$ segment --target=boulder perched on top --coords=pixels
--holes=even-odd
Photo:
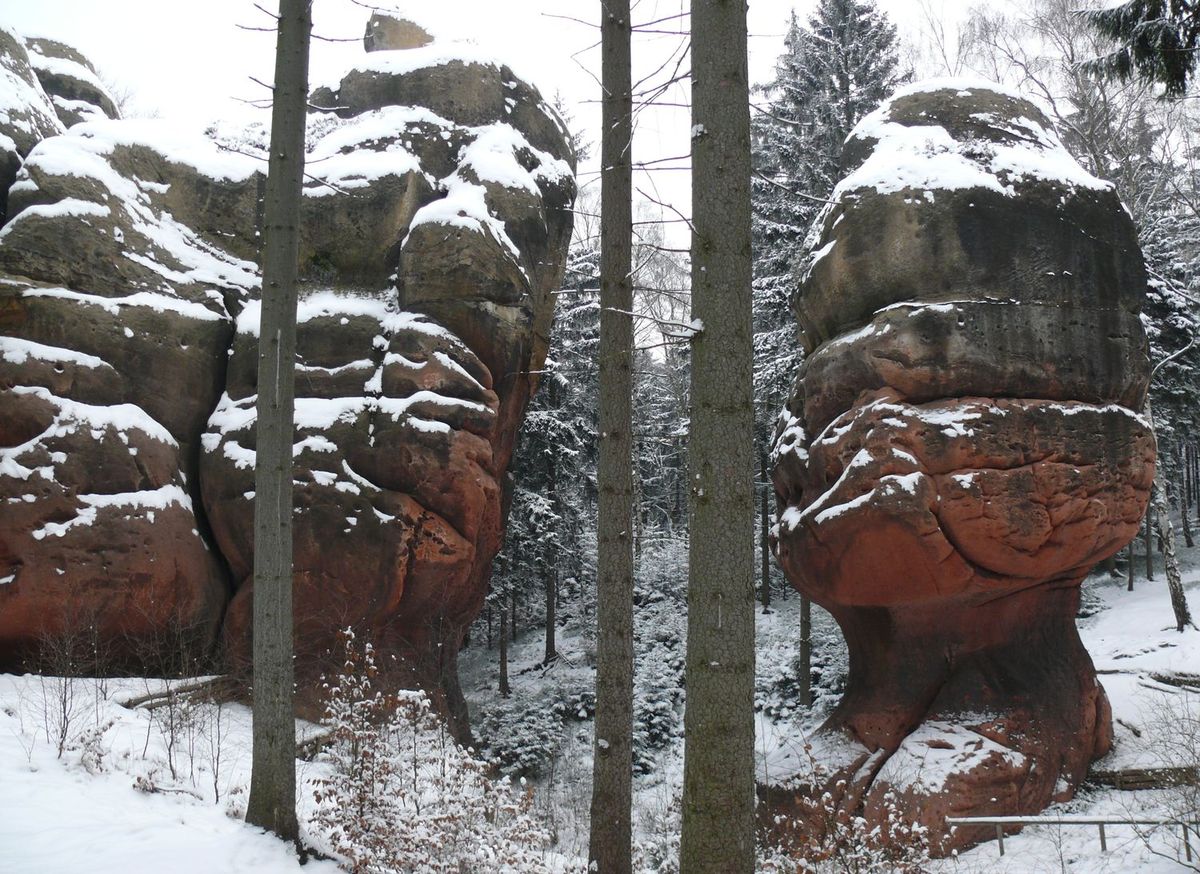
[[[483,603],[491,561],[500,546],[506,470],[546,344],[571,228],[574,158],[563,123],[535,89],[477,50],[442,41],[405,50],[393,34],[409,32],[374,18],[372,52],[340,82],[372,81],[373,97],[309,115],[300,258],[302,283],[297,344],[295,574],[297,665],[302,681],[316,678],[347,625],[372,642],[399,681],[427,689],[465,732],[465,711],[454,662],[463,634]],[[193,656],[215,645],[233,668],[246,665],[250,641],[258,333],[258,247],[266,132],[259,127],[189,137],[163,123],[105,119],[83,123],[31,146],[12,191],[11,217],[0,233],[0,389],[6,392],[0,447],[0,668],[36,662],[39,641],[65,633],[83,616],[126,661],[184,633]],[[479,98],[480,72],[501,90]]]
[[[884,822],[891,806],[942,835],[945,815],[1030,814],[1073,795],[1091,762],[1112,743],[1109,707],[1074,625],[1080,583],[1095,563],[1114,554],[1134,536],[1146,507],[1156,459],[1153,435],[1141,415],[1148,384],[1147,342],[1138,316],[1147,281],[1134,227],[1111,185],[1088,174],[1068,155],[1040,110],[1019,95],[987,83],[942,80],[905,87],[857,126],[847,143],[848,168],[813,232],[795,303],[806,357],[775,439],[774,478],[781,511],[774,538],[778,557],[792,585],[828,609],[845,632],[852,666],[844,699],[822,728],[821,744],[839,751],[826,774],[768,790],[778,803],[800,809],[831,788],[838,806]],[[982,834],[961,828],[943,849],[977,840]]]
[[[50,99],[60,120],[66,128],[81,121],[120,118],[120,113],[115,100],[100,78],[93,64],[76,49],[64,43],[44,37],[37,37],[25,40],[31,65],[42,87]]]

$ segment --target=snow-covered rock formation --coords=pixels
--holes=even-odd
[[[946,815],[1031,813],[1074,794],[1091,760],[1107,751],[1112,737],[1108,704],[1074,626],[1080,582],[1094,564],[1118,551],[1134,535],[1145,508],[1154,470],[1154,439],[1141,415],[1149,374],[1139,310],[1147,281],[1134,227],[1111,187],[1076,165],[1032,103],[986,82],[933,81],[904,88],[858,126],[846,144],[851,166],[817,225],[796,301],[806,359],[776,437],[773,473],[781,511],[775,537],[778,557],[792,584],[833,613],[850,644],[850,675],[844,699],[822,728],[821,748],[841,751],[822,780],[802,779],[770,794],[786,806],[829,788],[838,806],[883,821],[891,804],[940,834]],[[961,844],[981,837],[963,829],[950,843]]]
[[[0,245],[0,670],[36,662],[41,642],[86,626],[113,667],[154,669],[164,647],[197,658],[219,642],[234,668],[249,654],[258,278],[256,269],[266,134],[262,129],[186,131],[162,121],[120,120],[86,60],[61,44],[0,33],[0,144],[17,164]],[[354,625],[463,722],[454,659],[464,630],[482,605],[491,559],[499,548],[505,472],[545,345],[571,227],[574,157],[562,122],[532,86],[470,46],[412,37],[412,26],[377,16],[367,28],[369,55],[336,86],[316,89],[310,123],[301,251],[302,295],[298,327],[295,555],[298,668],[302,679],[314,679],[338,629]]]

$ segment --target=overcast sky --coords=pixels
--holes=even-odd
[[[271,81],[274,34],[237,27],[270,27],[274,22],[249,0],[6,0],[0,0],[0,20],[25,35],[57,38],[82,49],[106,79],[129,94],[131,111],[201,124],[220,118],[265,117],[240,100],[262,99],[267,92],[250,78]],[[598,32],[594,25],[600,4],[591,0],[384,0],[378,4],[411,9],[419,19],[432,18],[442,31],[482,44],[540,87],[546,97],[559,93],[588,139],[598,143]],[[315,83],[335,78],[363,53],[360,40],[370,11],[354,0],[314,0],[315,34],[351,42],[313,42],[310,78]],[[757,83],[769,79],[791,9],[806,18],[815,0],[750,0],[749,12],[751,80]],[[634,160],[661,159],[687,153],[690,125],[688,109],[664,109],[639,115]],[[682,38],[671,33],[641,36],[635,47],[636,76],[648,74],[669,57]],[[664,171],[645,177],[637,184],[689,213],[688,172]],[[687,0],[635,0],[635,23],[662,19],[687,9]],[[905,32],[921,26],[920,0],[880,0],[879,4]],[[963,4],[950,0],[928,0],[934,8],[957,16]],[[591,180],[594,166],[582,168],[584,184]],[[679,91],[665,100],[686,101],[686,91]],[[679,23],[667,20],[656,28],[674,30]],[[262,0],[261,6],[274,11],[278,0]]]

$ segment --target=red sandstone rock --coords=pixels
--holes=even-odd
[[[295,589],[298,670],[310,693],[340,630],[353,624],[397,681],[427,689],[465,734],[466,714],[454,664],[463,635],[484,601],[492,559],[500,546],[506,469],[543,358],[571,229],[574,159],[564,126],[537,91],[498,62],[443,63],[426,53],[430,63],[397,75],[386,56],[367,54],[336,90],[318,89],[332,110],[312,119],[300,252],[302,282],[297,359]],[[0,663],[0,670],[38,665],[35,641],[82,622],[130,667],[158,671],[154,644],[187,629],[186,659],[222,654],[234,669],[246,661],[251,631],[257,295],[258,206],[263,164],[237,153],[253,148],[261,131],[237,131],[233,151],[153,122],[109,120],[74,126],[67,135],[47,116],[48,131],[21,145],[24,161],[0,241]],[[427,36],[374,21],[368,47],[395,50]],[[37,88],[22,48],[0,31],[0,60]]]
[[[792,584],[832,613],[845,634],[851,657],[847,691],[814,740],[820,773],[763,788],[772,808],[815,822],[808,799],[830,791],[836,807],[884,823],[890,804],[943,839],[946,816],[1032,813],[1074,794],[1091,761],[1111,746],[1110,709],[1074,625],[1080,583],[1095,563],[1117,552],[1136,534],[1154,476],[1155,440],[1140,411],[1148,383],[1145,338],[1137,315],[1146,279],[1131,223],[1108,185],[1086,175],[1065,153],[1036,109],[1016,96],[967,84],[908,88],[863,122],[847,145],[852,167],[821,222],[800,288],[798,311],[808,353],[776,439],[774,477],[781,510],[775,537],[778,558]],[[941,844],[947,850],[988,836],[963,829]]]

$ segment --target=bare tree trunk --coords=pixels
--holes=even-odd
[[[508,630],[508,612],[502,603],[499,612],[499,691],[502,697],[508,697],[511,691],[509,683],[508,668],[508,649],[509,645]]]
[[[1154,503],[1152,494],[1152,499],[1150,505],[1147,510],[1144,520],[1143,535],[1143,542],[1145,554],[1146,578],[1149,582],[1154,580],[1152,537],[1152,527],[1151,518],[1153,511]]]
[[[811,601],[807,596],[801,595],[800,658],[800,690],[801,704],[806,707],[811,706],[812,702],[811,680],[812,672],[811,608]]]
[[[633,646],[632,621],[634,516],[632,462],[633,329],[632,232],[632,112],[630,0],[606,0],[601,4],[602,74],[601,195],[601,306],[599,368],[598,542],[596,707],[593,781],[590,812],[589,861],[600,874],[629,874],[632,869],[632,732]]]
[[[1134,549],[1134,543],[1136,540],[1136,534],[1134,538],[1127,546],[1127,591],[1131,592],[1134,591],[1134,564],[1135,560]]]
[[[1194,548],[1194,543],[1189,515],[1192,502],[1192,493],[1190,480],[1187,469],[1187,457],[1186,444],[1180,446],[1179,458],[1182,475],[1182,488],[1180,488],[1182,529],[1186,546],[1190,548]]]
[[[1176,555],[1173,528],[1168,512],[1165,484],[1164,464],[1159,463],[1156,469],[1152,511],[1156,517],[1158,533],[1164,545],[1164,568],[1173,611],[1178,631],[1183,632],[1189,625],[1193,625],[1188,604],[1182,584],[1181,573]],[[1151,404],[1147,398],[1145,409],[1145,414],[1153,428],[1154,422]]]
[[[760,537],[761,569],[761,601],[764,615],[769,613],[771,598],[770,579],[771,561],[769,549],[770,505],[770,481],[768,474],[766,455],[765,451],[760,453],[760,471],[763,481],[763,486],[761,502]]]
[[[510,592],[509,597],[509,607],[510,615],[509,622],[510,642],[515,643],[517,636],[517,605],[515,592]]]
[[[543,664],[548,665],[557,658],[556,637],[556,608],[558,572],[556,568],[552,573],[547,575],[545,582],[545,647]]]
[[[271,137],[266,194],[258,374],[253,619],[253,743],[251,784],[245,821],[270,830],[283,839],[298,842],[295,783],[295,722],[293,708],[292,521],[292,449],[294,426],[294,363],[300,209],[302,192],[311,11],[309,0],[280,0]]]
[[[1165,478],[1160,464],[1156,473],[1157,486],[1154,498],[1154,512],[1157,522],[1157,529],[1164,545],[1164,569],[1178,631],[1182,632],[1193,622],[1182,584],[1181,572],[1176,554],[1173,527],[1168,514],[1168,508],[1165,496]]]
[[[684,777],[680,870],[688,873],[750,874],[755,864],[754,805],[754,416],[752,392],[750,153],[746,5],[725,0],[692,0],[692,301],[697,330],[692,339],[691,422],[689,448],[690,526]]]
[[[556,635],[556,612],[559,577],[558,555],[556,550],[553,568],[544,568],[545,616],[545,647],[543,664],[548,665],[557,658]],[[549,496],[551,505],[556,512],[560,509],[557,474],[557,464],[555,456],[551,454],[548,464],[548,476]],[[556,392],[555,383],[551,379],[550,392],[550,401],[552,406],[556,406]]]

